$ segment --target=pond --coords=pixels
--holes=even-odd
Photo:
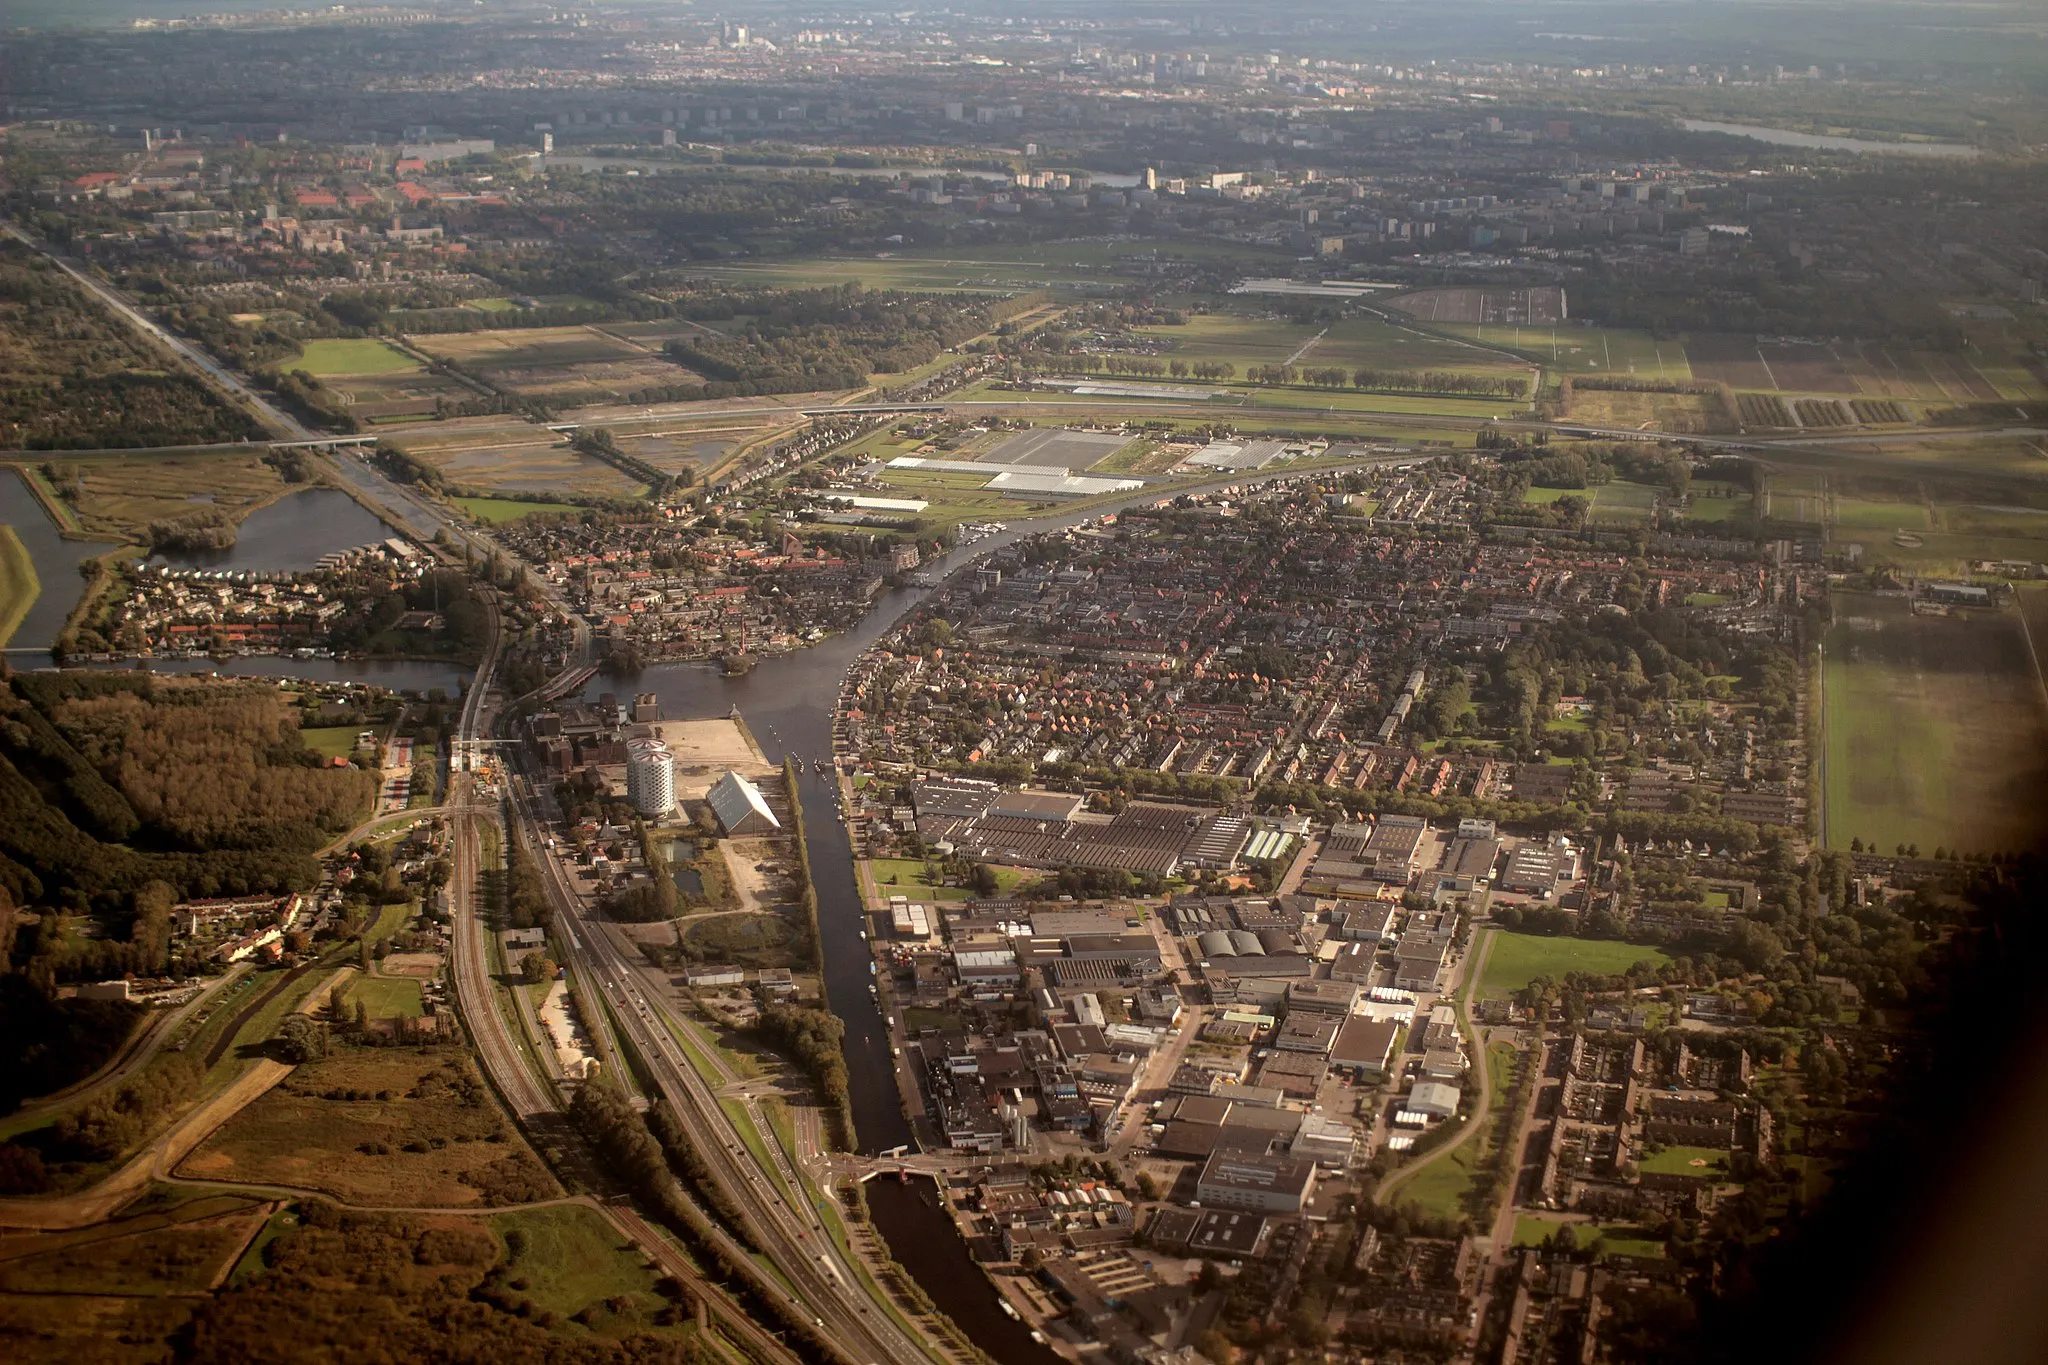
[[[227,569],[266,572],[311,570],[324,555],[379,542],[394,534],[394,530],[339,489],[315,487],[287,495],[249,515],[240,526],[235,545],[222,551],[194,551],[154,557],[151,561],[181,568]]]

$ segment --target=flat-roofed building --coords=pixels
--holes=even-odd
[[[1197,1199],[1206,1208],[1241,1209],[1264,1213],[1299,1214],[1311,1197],[1317,1174],[1316,1163],[1287,1157],[1275,1157],[1237,1149],[1218,1149],[1207,1157],[1197,1181]]]
[[[1364,1079],[1377,1080],[1387,1075],[1395,1043],[1403,1027],[1395,1020],[1377,1020],[1362,1016],[1353,1016],[1345,1021],[1333,1043],[1328,1062],[1334,1067],[1355,1072]]]

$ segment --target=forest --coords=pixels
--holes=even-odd
[[[225,404],[195,379],[166,367],[166,358],[151,351],[52,264],[15,242],[0,242],[0,447],[39,449],[124,448],[226,442],[263,434],[252,419]]]

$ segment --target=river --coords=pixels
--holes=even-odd
[[[1688,119],[1680,119],[1678,124],[1689,132],[1726,134],[1788,147],[1869,154],[1952,159],[1973,159],[1981,155],[1978,148],[1965,144],[1929,142],[1895,142],[1811,134],[1760,126]]]
[[[768,166],[737,162],[726,167],[734,171],[799,174],[818,174],[846,178],[895,178],[903,175],[922,180],[938,176],[950,180],[968,179],[1003,185],[1014,183],[1014,174],[980,169],[963,169],[923,166],[867,167],[811,166],[806,165]],[[657,173],[705,168],[706,163],[612,155],[571,153],[549,153],[537,158],[543,170],[567,169],[581,172],[611,168]],[[1091,188],[1131,189],[1140,186],[1142,178],[1132,173],[1082,172],[1069,169],[1068,174],[1086,174]]]
[[[84,588],[79,567],[86,561],[115,547],[112,542],[65,539],[28,486],[25,476],[17,469],[0,476],[0,524],[11,526],[32,560],[41,591],[7,644],[7,652],[19,655],[45,653],[55,641]]]

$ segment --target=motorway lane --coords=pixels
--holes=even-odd
[[[705,1078],[699,1076],[647,997],[634,985],[635,967],[608,938],[583,921],[580,899],[556,858],[544,858],[544,874],[556,904],[556,924],[566,949],[587,987],[602,992],[620,1029],[631,1039],[661,1091],[726,1194],[741,1211],[748,1234],[798,1291],[793,1299],[772,1283],[769,1292],[783,1296],[856,1361],[920,1362],[935,1358],[919,1342],[901,1329],[884,1307],[869,1299],[814,1210],[805,1205],[793,1208],[781,1198],[770,1175],[758,1168]],[[524,813],[537,821],[539,808],[530,799]]]

